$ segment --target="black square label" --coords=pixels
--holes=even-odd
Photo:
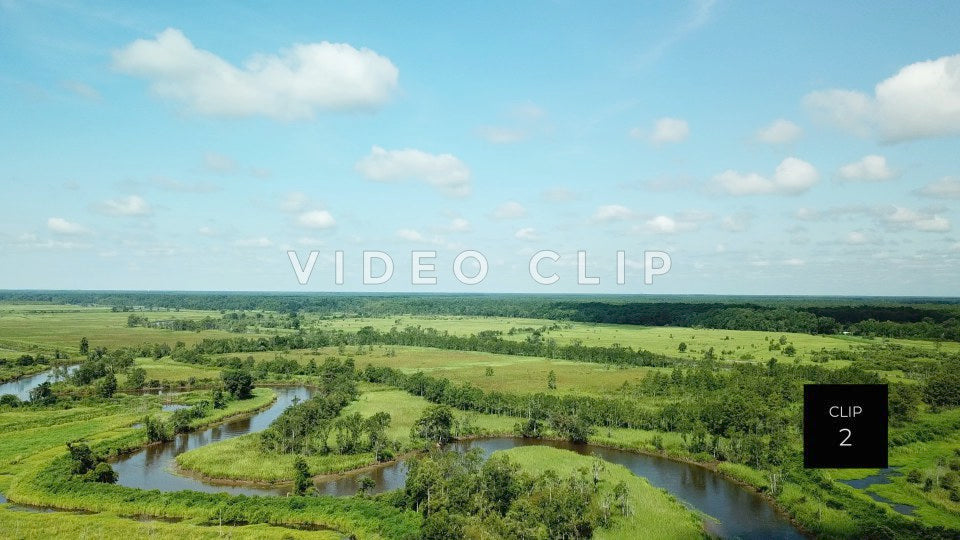
[[[888,464],[888,410],[887,405],[888,385],[828,384],[809,384],[804,386],[804,413],[803,432],[805,468],[886,468]]]

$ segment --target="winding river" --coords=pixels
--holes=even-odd
[[[486,457],[495,451],[530,445],[544,445],[568,450],[587,455],[594,454],[607,461],[625,466],[635,474],[647,478],[653,485],[664,489],[692,508],[708,516],[705,528],[710,534],[725,538],[781,538],[800,539],[804,536],[762,496],[706,468],[660,457],[583,444],[504,437],[454,442],[450,447],[460,452],[479,447]],[[194,432],[179,435],[171,442],[151,445],[115,460],[111,465],[119,475],[119,484],[135,488],[165,491],[189,490],[250,495],[283,495],[289,491],[289,486],[267,486],[231,485],[177,474],[174,459],[179,454],[205,445],[265,429],[279,414],[296,400],[308,399],[313,391],[304,387],[275,388],[278,399],[269,407],[247,416]],[[375,492],[387,491],[403,487],[406,476],[406,464],[400,460],[364,470],[376,483]],[[348,496],[357,493],[357,473],[317,478],[316,486],[320,493],[336,496]],[[47,380],[48,372],[16,381],[17,392],[29,392],[29,387]],[[13,382],[0,386],[0,393],[14,393],[7,389]]]
[[[803,538],[796,528],[761,496],[705,468],[660,457],[583,444],[573,444],[561,441],[544,441],[507,437],[491,438],[456,442],[450,447],[459,451],[480,447],[484,454],[526,445],[543,445],[570,450],[585,455],[595,454],[607,461],[625,466],[635,474],[647,478],[653,485],[663,488],[691,507],[713,518],[707,520],[707,530],[712,534],[726,538]],[[281,495],[289,492],[289,486],[256,487],[247,485],[242,486],[207,481],[175,473],[174,458],[180,453],[215,442],[264,429],[296,398],[302,400],[310,396],[310,390],[303,387],[275,388],[278,395],[277,401],[270,407],[252,415],[192,433],[180,435],[171,442],[152,445],[120,459],[112,464],[119,477],[119,483],[130,487],[168,491],[188,489],[209,492],[224,492],[249,495]],[[362,471],[376,482],[374,493],[402,488],[406,478],[406,466],[401,460]],[[316,486],[320,493],[337,496],[348,496],[357,493],[357,473],[317,478]]]

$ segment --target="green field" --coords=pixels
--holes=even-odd
[[[524,340],[539,330],[544,339],[552,339],[562,345],[578,342],[588,346],[610,346],[616,344],[626,347],[640,348],[665,355],[691,359],[700,358],[703,352],[712,347],[719,356],[725,350],[724,358],[735,360],[747,352],[764,361],[772,357],[782,360],[793,360],[781,351],[770,351],[768,345],[771,339],[776,340],[782,335],[797,348],[800,358],[822,348],[852,350],[859,346],[887,343],[951,352],[960,352],[960,343],[947,341],[938,343],[932,341],[882,338],[869,338],[847,335],[815,335],[794,333],[673,327],[650,327],[610,324],[499,317],[429,317],[404,316],[376,318],[350,318],[321,320],[316,323],[318,327],[356,331],[366,326],[385,331],[395,328],[400,329],[419,326],[465,336],[485,330],[501,331],[503,339]],[[686,353],[680,353],[677,348],[682,341],[689,345]]]
[[[291,528],[263,525],[233,526],[202,525],[185,522],[175,523],[156,520],[123,517],[107,512],[91,514],[57,513],[43,513],[13,509],[8,505],[0,505],[0,523],[8,538],[150,538],[174,540],[191,539],[210,539],[226,537],[240,539],[307,539],[332,540],[342,538],[335,531],[301,531]]]
[[[127,326],[128,312],[112,312],[109,308],[50,305],[0,304],[0,346],[28,352],[52,352],[58,349],[75,356],[81,339],[87,337],[92,347],[104,346],[109,349],[143,344],[166,343],[172,346],[178,341],[190,345],[204,338],[232,336],[229,332],[214,330],[199,332],[170,330]],[[182,319],[198,319],[221,316],[218,312],[185,310],[179,311],[142,312],[142,314],[157,320]]]
[[[517,393],[547,391],[547,379],[551,370],[557,375],[557,393],[605,393],[617,390],[626,382],[637,383],[650,371],[661,368],[626,367],[531,357],[500,355],[480,352],[445,350],[419,347],[389,346],[377,346],[360,351],[355,347],[347,347],[342,355],[333,347],[311,350],[295,350],[281,354],[305,364],[312,358],[316,363],[329,356],[352,357],[359,368],[368,365],[393,367],[408,373],[421,371],[460,382],[468,382],[483,389]],[[257,361],[273,359],[277,353],[248,353],[239,356],[251,356]],[[220,357],[238,356],[227,354]],[[487,374],[488,367],[493,373]]]

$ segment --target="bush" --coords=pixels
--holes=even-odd
[[[147,438],[149,442],[162,442],[172,440],[171,428],[159,418],[152,416],[145,416],[143,422],[146,432]]]
[[[118,479],[118,475],[117,474],[108,463],[101,462],[96,465],[94,469],[88,472],[85,479],[89,481],[112,484],[116,483]]]
[[[923,479],[922,474],[918,469],[912,469],[907,476],[907,481],[911,483],[917,484],[921,483]]]

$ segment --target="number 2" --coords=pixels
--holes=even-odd
[[[849,447],[853,445],[847,442],[850,438],[852,434],[851,430],[847,428],[843,428],[839,430],[841,433],[846,432],[846,437],[841,442],[839,446],[844,447]]]

